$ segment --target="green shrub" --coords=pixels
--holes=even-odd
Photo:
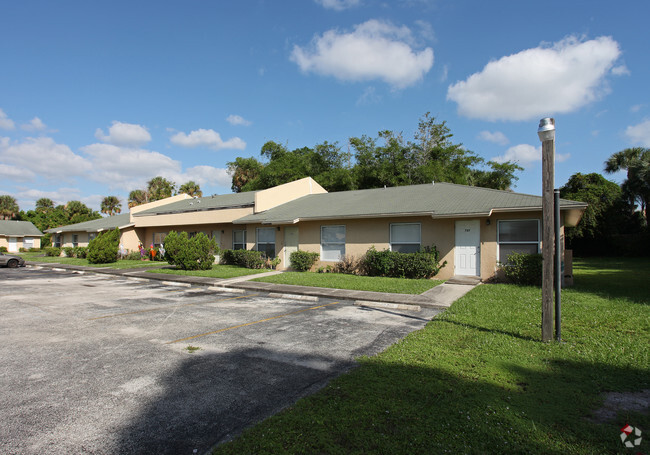
[[[87,250],[87,258],[89,263],[94,264],[111,263],[117,261],[120,235],[119,229],[114,229],[114,230],[102,232],[89,243]]]
[[[338,263],[335,264],[334,269],[334,273],[349,274],[357,274],[361,266],[361,261],[353,256],[343,255]]]
[[[139,251],[131,251],[122,259],[127,260],[141,260],[141,255]]]
[[[263,252],[252,250],[242,250],[223,250],[221,257],[221,263],[228,265],[234,265],[254,269],[260,269],[265,267],[265,261],[263,258]]]
[[[204,233],[200,233],[189,239],[187,232],[179,232],[171,231],[166,237],[164,243],[165,254],[164,257],[170,264],[175,265],[179,268],[185,270],[207,270],[211,269],[214,262],[214,255],[218,253],[218,248],[215,242],[207,237]]]
[[[319,258],[319,253],[314,252],[310,252],[298,250],[290,254],[291,267],[295,270],[299,272],[305,272],[310,270],[311,268]]]
[[[501,269],[505,276],[507,282],[515,284],[541,286],[542,280],[543,259],[541,254],[511,253],[507,259],[507,263],[501,265]]]
[[[7,247],[3,246],[0,246],[0,253],[7,253],[8,251]]]
[[[45,255],[49,257],[59,257],[61,253],[61,248],[55,247],[48,247],[44,248]]]
[[[87,247],[74,247],[74,256],[78,258],[85,259],[87,256]]]
[[[373,246],[366,253],[361,262],[361,267],[362,273],[372,276],[378,276],[421,279],[422,278],[429,278],[436,275],[442,267],[446,266],[446,261],[440,265],[439,258],[439,252],[435,246],[425,248],[424,251],[413,253],[406,253],[394,252],[389,250],[377,251]]]
[[[70,257],[70,258],[74,257],[74,247],[63,247],[63,250],[66,257]]]

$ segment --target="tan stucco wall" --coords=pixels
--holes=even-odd
[[[40,248],[41,244],[41,237],[35,237],[27,236],[27,238],[33,238],[33,248]],[[9,239],[5,236],[0,236],[0,247],[5,246],[8,250],[9,244]],[[17,250],[24,247],[24,237],[16,237],[16,246]]]
[[[130,221],[133,222],[133,214],[146,210],[164,205],[174,202],[192,198],[189,195],[182,193],[171,197],[156,201],[147,203],[136,206],[129,209],[130,215]]]
[[[131,217],[134,221],[137,227],[178,227],[174,230],[184,230],[189,232],[191,226],[200,225],[211,225],[223,223],[230,223],[236,219],[249,215],[253,213],[253,207],[239,208],[216,210],[212,210],[197,212],[188,212],[175,214],[171,214],[148,216],[139,216]]]
[[[261,212],[288,202],[309,194],[316,194],[327,193],[327,191],[315,181],[309,177],[308,177],[264,190],[255,193],[255,213]]]

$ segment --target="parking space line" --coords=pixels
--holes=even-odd
[[[197,302],[185,304],[151,308],[147,309],[129,312],[120,313],[111,315],[107,315],[88,319],[86,320],[92,321],[122,316],[144,313],[148,312],[164,310],[189,306],[211,303],[217,303],[231,300],[240,299],[255,296],[259,294],[247,294],[249,295],[226,298],[214,301],[204,302]]]
[[[334,305],[339,303],[338,301],[330,303],[303,309],[292,312],[263,319],[217,330],[200,334],[179,339],[165,343],[166,344],[172,344],[184,341],[186,341],[206,336],[223,332],[230,330],[244,327],[268,321],[296,314],[329,306]]]

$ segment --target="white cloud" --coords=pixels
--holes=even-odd
[[[365,88],[361,96],[357,99],[356,104],[358,106],[376,104],[380,102],[382,98],[381,95],[377,94],[375,88],[371,86]]]
[[[109,134],[105,135],[102,130],[98,128],[95,133],[95,137],[100,141],[119,146],[141,146],[151,141],[151,136],[147,129],[141,125],[125,123],[117,121],[113,121],[111,126],[109,129]]]
[[[185,147],[196,147],[203,146],[208,147],[214,150],[229,149],[235,149],[244,150],[246,146],[246,143],[238,137],[231,138],[226,141],[223,141],[219,133],[211,129],[198,129],[186,134],[182,132],[177,133],[170,138],[170,140],[173,144]]]
[[[479,139],[490,142],[500,145],[507,145],[509,142],[509,140],[502,132],[498,131],[493,132],[487,131],[483,131],[479,133]]]
[[[613,75],[621,76],[624,75],[629,75],[631,74],[628,68],[624,65],[620,65],[615,67],[611,70]]]
[[[47,127],[42,121],[39,117],[35,117],[27,124],[25,124],[21,125],[21,129],[32,132],[40,131],[44,131],[48,128]]]
[[[64,180],[72,176],[83,175],[92,169],[89,161],[82,157],[73,153],[67,145],[56,143],[52,138],[46,137],[39,138],[26,138],[22,141],[12,143],[6,138],[0,139],[0,161],[19,168],[25,172],[25,177],[29,172],[43,177],[52,179],[54,178]]]
[[[33,180],[36,176],[31,170],[15,166],[0,164],[0,180],[4,181],[8,180],[15,181],[26,181]]]
[[[15,129],[15,124],[7,115],[1,108],[0,110],[0,129],[8,130],[12,130]]]
[[[509,161],[515,162],[523,167],[527,167],[534,163],[542,160],[542,146],[535,146],[527,144],[520,144],[508,148],[504,154],[493,158],[492,160],[498,163]],[[570,158],[570,154],[560,154],[555,152],[555,162],[563,162]]]
[[[230,114],[226,119],[226,121],[232,125],[237,126],[249,126],[253,123],[251,121],[247,120],[242,117],[238,115]]]
[[[630,107],[630,112],[631,112],[635,113],[640,111],[641,109],[645,107],[645,104],[637,104]]]
[[[488,120],[529,120],[559,113],[572,112],[602,97],[608,90],[605,78],[621,54],[618,43],[610,37],[602,37],[582,42],[577,37],[569,37],[549,47],[544,45],[489,62],[482,71],[448,87],[447,99],[454,101],[458,104],[458,112],[463,116]]]
[[[101,183],[108,184],[110,188],[118,188],[128,191],[142,187],[147,179],[157,175],[167,176],[171,174],[178,173],[181,168],[181,163],[161,153],[137,148],[120,147],[110,144],[101,144],[97,143],[82,147],[81,150],[89,156],[92,163],[93,171],[88,178]]]
[[[341,11],[353,7],[361,5],[361,0],[315,0],[318,4],[322,5],[325,9],[331,9],[337,11]]]
[[[178,178],[178,182],[184,182],[192,180],[203,186],[210,185],[230,187],[232,182],[231,176],[227,175],[227,169],[223,168],[217,168],[205,165],[201,165],[186,169]]]
[[[331,76],[344,81],[361,81],[379,79],[399,89],[412,85],[422,79],[432,66],[434,61],[433,49],[429,48],[419,51],[413,49],[413,38],[410,30],[407,26],[398,27],[390,23],[377,20],[370,20],[356,26],[352,32],[346,33],[335,30],[326,31],[322,36],[315,36],[308,49],[295,45],[290,58],[306,73],[312,72],[320,75]]]
[[[626,129],[625,134],[631,142],[635,144],[639,144],[644,147],[650,147],[650,119],[647,119],[642,122],[636,125],[628,126]]]

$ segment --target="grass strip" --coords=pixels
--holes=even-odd
[[[213,265],[212,270],[200,270],[192,271],[176,269],[159,269],[147,270],[147,272],[156,273],[161,273],[173,275],[209,277],[214,278],[231,278],[268,272],[268,269],[251,269],[230,265]]]
[[[602,405],[605,391],[632,392],[650,388],[650,259],[638,260],[579,260],[575,262],[575,287],[563,290],[563,343],[541,343],[541,288],[498,284],[479,286],[419,331],[415,332],[377,356],[359,359],[360,367],[330,382],[326,388],[248,430],[241,437],[214,450],[216,454],[269,453],[464,453],[567,454],[622,453],[626,451],[619,438],[620,430],[626,423],[650,430],[650,416],[634,411],[622,411],[612,421],[600,422],[592,421],[593,412]],[[645,437],[640,451],[647,447]]]
[[[44,256],[43,253],[19,253],[26,261],[72,265],[96,267],[105,267],[119,269],[139,268],[148,267],[160,267],[168,264],[167,262],[157,261],[125,260],[118,260],[117,262],[104,264],[90,264],[87,259],[77,258]]]
[[[408,294],[420,294],[438,285],[444,282],[439,280],[415,279],[408,279],[381,277],[372,277],[333,273],[293,272],[286,272],[281,274],[250,280],[270,283],[318,287],[368,291]]]

